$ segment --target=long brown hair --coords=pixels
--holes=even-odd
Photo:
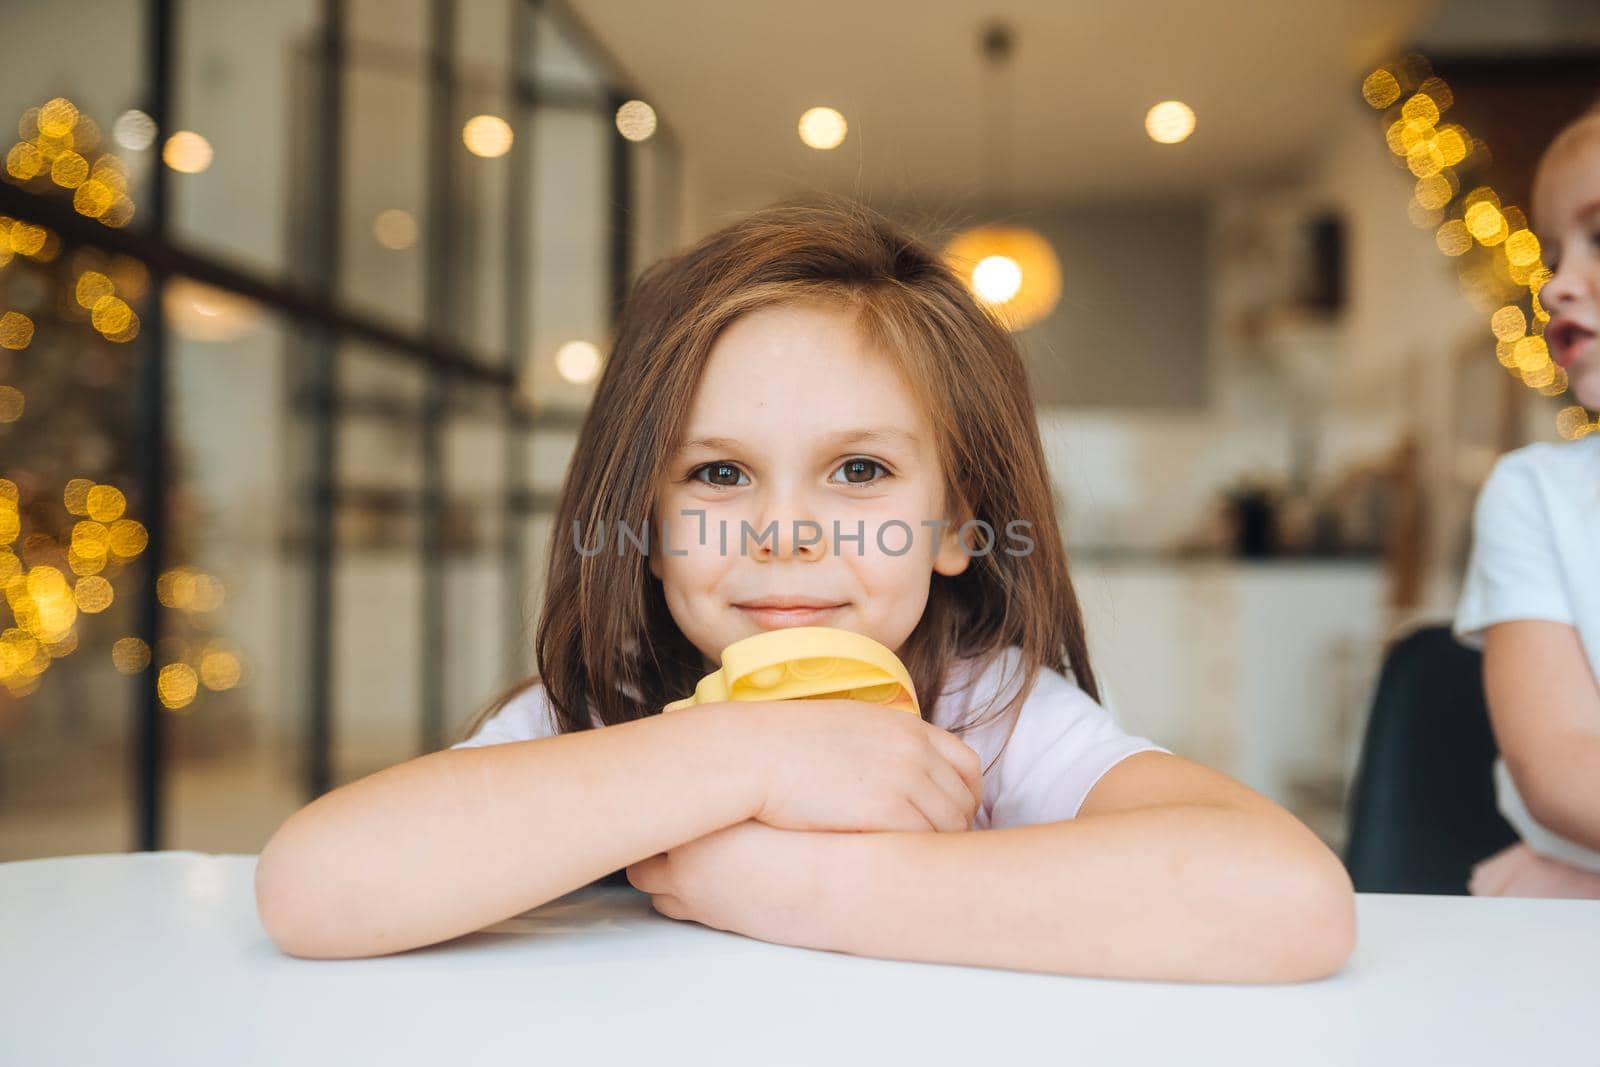
[[[924,243],[865,207],[788,204],[757,211],[643,272],[631,291],[560,493],[536,646],[538,675],[509,690],[476,716],[465,737],[519,692],[541,681],[559,733],[639,719],[690,693],[711,665],[677,628],[644,552],[579,552],[566,543],[576,530],[648,529],[664,464],[679,442],[703,368],[721,331],[743,313],[788,302],[824,300],[853,312],[864,340],[894,361],[927,412],[936,434],[949,516],[984,520],[996,534],[978,540],[967,568],[954,578],[934,572],[925,613],[900,651],[927,717],[955,660],[1021,647],[1018,669],[997,692],[1011,695],[995,715],[1016,714],[1040,667],[1059,669],[1096,700],[1099,696],[1060,532],[1025,364],[1007,328],[974,300],[955,273]],[[1014,520],[1027,521],[1033,550],[1009,555],[998,536]]]

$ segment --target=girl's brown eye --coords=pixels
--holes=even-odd
[[[845,481],[850,484],[869,484],[875,480],[872,476],[874,469],[887,472],[879,462],[865,458],[854,458],[843,463],[839,469],[845,472]]]
[[[743,477],[743,473],[735,465],[720,462],[702,465],[693,472],[693,477],[707,484],[717,487],[733,487],[741,483],[736,480]],[[732,478],[733,482],[718,480],[709,480],[700,476],[704,472],[712,472],[712,479],[719,479]]]

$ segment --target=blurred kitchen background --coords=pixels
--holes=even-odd
[[[254,853],[287,814],[324,790],[451,741],[481,703],[527,672],[555,493],[605,353],[613,310],[640,268],[757,206],[792,197],[853,196],[942,246],[1013,326],[1027,355],[1099,672],[1123,726],[1230,773],[1293,809],[1337,848],[1361,730],[1386,642],[1454,609],[1475,491],[1498,454],[1525,443],[1592,432],[1543,346],[1539,247],[1526,228],[1530,172],[1542,144],[1600,91],[1600,7],[1589,0],[1223,0],[1210,4],[923,0],[806,3],[618,0],[3,0],[0,151],[0,761],[0,859],[156,847]]]

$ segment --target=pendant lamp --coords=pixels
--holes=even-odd
[[[1043,236],[1026,226],[998,221],[966,229],[952,238],[944,248],[945,259],[963,280],[980,304],[989,308],[1015,333],[1044,319],[1060,300],[1062,268],[1053,248]],[[991,203],[991,218],[1003,218],[1008,206],[1004,192],[1009,179],[1009,63],[1015,41],[1009,27],[996,22],[985,28],[980,38],[981,52],[988,67],[985,122],[988,139],[986,191]]]

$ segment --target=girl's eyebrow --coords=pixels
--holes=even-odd
[[[825,446],[834,447],[861,442],[870,443],[887,443],[895,440],[913,448],[919,444],[919,439],[914,433],[897,427],[849,428],[820,438]],[[709,450],[736,450],[744,446],[736,438],[721,436],[708,436],[685,441],[676,451],[683,452],[701,448]]]

